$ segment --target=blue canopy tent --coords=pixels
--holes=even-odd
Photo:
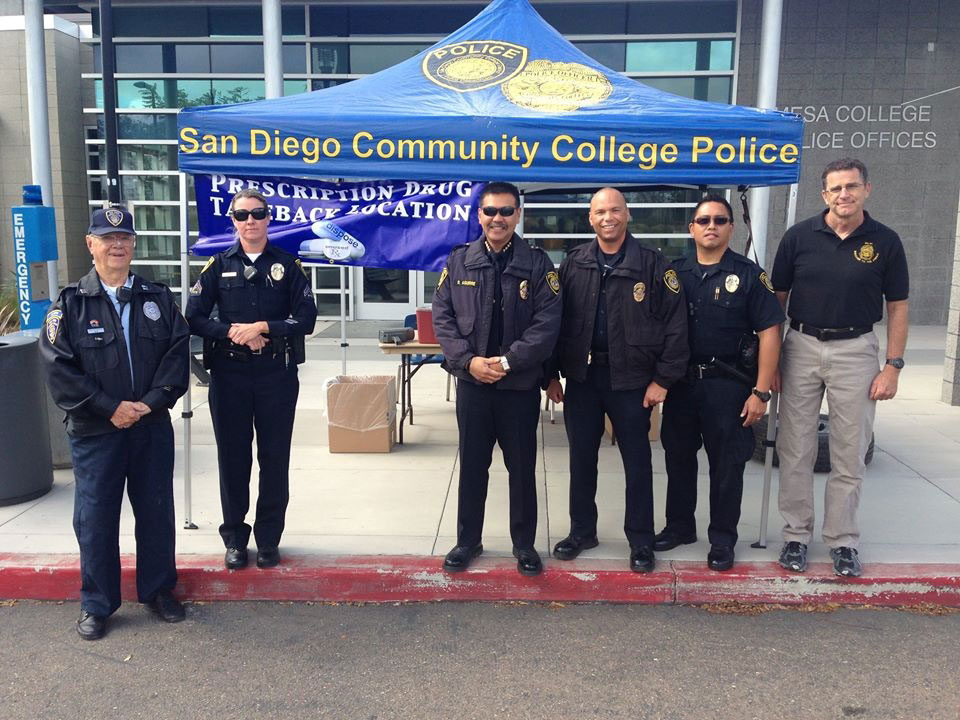
[[[521,184],[612,184],[750,186],[793,184],[799,179],[803,121],[794,114],[692,100],[657,90],[607,68],[577,49],[540,17],[527,0],[495,0],[470,22],[413,58],[351,83],[300,95],[232,105],[185,108],[179,113],[179,168],[183,173],[328,178],[402,178],[414,180],[506,180]],[[181,180],[181,228],[186,228],[186,187]],[[183,278],[188,278],[186,233],[183,229]]]

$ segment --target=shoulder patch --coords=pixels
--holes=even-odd
[[[775,292],[772,284],[766,272],[761,270],[759,277],[760,282],[772,293]]]
[[[675,270],[671,268],[666,271],[664,275],[664,283],[668,289],[675,294],[679,294],[680,290],[680,282],[677,274]]]
[[[446,266],[445,266],[442,271],[438,281],[437,288],[438,290],[443,285],[448,276],[448,270]]]
[[[559,277],[557,272],[553,270],[546,273],[546,280],[548,285],[551,290],[555,295],[559,294],[560,290],[560,284]]]
[[[215,256],[211,256],[207,261],[201,270],[201,274],[206,271],[211,267],[215,260]]]
[[[305,277],[309,278],[308,274],[306,270],[303,266],[300,259],[298,258],[294,260],[296,267],[298,267]]]
[[[63,314],[62,309],[56,308],[48,313],[45,320],[45,334],[50,344],[55,344],[58,336]]]

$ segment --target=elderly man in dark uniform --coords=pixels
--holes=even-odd
[[[707,195],[695,207],[689,229],[695,244],[695,254],[673,262],[687,299],[690,364],[686,378],[673,386],[664,405],[661,435],[668,478],[665,529],[656,536],[655,551],[665,551],[697,541],[695,515],[697,499],[697,453],[702,444],[709,459],[710,510],[708,567],[718,571],[730,570],[734,563],[745,465],[755,448],[751,426],[765,414],[780,352],[780,326],[785,317],[765,272],[754,262],[728,248],[734,227],[732,208],[723,196]]]
[[[209,403],[217,443],[223,521],[219,531],[226,547],[225,567],[238,570],[248,564],[247,545],[252,527],[244,521],[248,511],[253,435],[256,428],[257,454],[260,474],[254,533],[257,545],[257,567],[276,567],[289,496],[289,469],[290,449],[299,384],[297,364],[304,361],[304,338],[314,331],[317,310],[306,274],[296,257],[268,242],[269,207],[262,193],[249,189],[238,192],[231,201],[230,211],[238,242],[209,260],[192,289],[186,313],[192,332],[205,338],[209,352],[204,354],[211,373]],[[218,306],[218,316],[211,317],[213,307]]]
[[[863,571],[858,555],[859,532],[856,515],[877,402],[895,397],[907,339],[909,278],[905,254],[898,234],[875,220],[863,209],[872,188],[862,161],[846,158],[830,163],[822,173],[822,198],[828,209],[788,229],[778,249],[773,268],[773,285],[791,320],[784,341],[781,362],[782,388],[777,446],[780,462],[779,510],[785,521],[780,565],[797,573],[807,567],[807,549],[814,529],[813,470],[818,450],[817,419],[825,392],[830,410],[829,439],[831,470],[826,482],[822,538],[829,548],[836,575],[858,577]],[[886,364],[879,366],[879,342],[872,326],[883,318],[884,300],[887,314]]]
[[[604,428],[604,415],[610,416],[625,470],[626,500],[624,528],[630,547],[630,568],[637,572],[652,572],[655,562],[651,449],[648,437],[652,408],[665,400],[669,388],[686,373],[688,353],[684,295],[677,275],[660,252],[645,247],[627,232],[630,215],[624,195],[614,188],[603,188],[591,200],[589,218],[597,239],[577,246],[565,258],[560,269],[560,281],[564,287],[563,319],[554,362],[567,381],[565,392],[558,378],[552,378],[547,393],[554,402],[564,402],[564,416],[570,451],[570,534],[555,545],[553,555],[560,560],[574,560],[583,550],[598,546],[596,497],[598,451]]]
[[[487,185],[480,200],[479,219],[484,234],[474,242],[454,248],[442,273],[433,302],[435,333],[445,355],[444,367],[457,378],[457,414],[460,443],[457,545],[445,557],[443,568],[449,572],[463,571],[482,550],[481,538],[493,445],[499,443],[509,475],[510,532],[520,574],[538,575],[543,563],[534,547],[537,523],[536,465],[540,394],[545,364],[553,350],[559,329],[561,309],[560,286],[552,261],[544,251],[531,247],[515,233],[520,217],[520,199],[516,186],[496,181]]]
[[[119,542],[120,513],[125,484],[136,522],[136,579],[138,599],[168,623],[184,619],[184,608],[171,593],[176,584],[174,503],[173,498],[174,437],[169,410],[187,389],[189,366],[188,346],[189,332],[168,288],[130,273],[136,238],[131,214],[125,208],[113,207],[94,211],[85,240],[95,267],[78,282],[65,287],[47,314],[40,340],[40,353],[54,401],[64,411],[75,473],[74,527],[80,548],[82,585],[81,614],[75,628],[82,639],[95,640],[105,635],[107,618],[121,605]]]

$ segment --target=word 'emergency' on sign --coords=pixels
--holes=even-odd
[[[794,143],[761,142],[756,136],[741,136],[734,142],[719,142],[707,135],[695,135],[678,142],[647,142],[611,134],[578,137],[564,133],[554,136],[550,142],[530,141],[503,132],[498,139],[404,138],[377,137],[365,130],[357,131],[349,138],[284,135],[278,130],[269,131],[253,128],[243,143],[235,134],[202,134],[194,127],[183,127],[180,131],[179,152],[186,154],[241,155],[299,158],[305,165],[313,165],[325,158],[351,157],[359,159],[426,161],[444,161],[449,160],[509,163],[526,170],[536,166],[537,162],[579,164],[585,166],[607,165],[634,166],[646,171],[680,162],[693,164],[718,162],[725,165],[760,166],[798,163],[800,148]]]

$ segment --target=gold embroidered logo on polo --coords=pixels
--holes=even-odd
[[[669,291],[679,295],[680,289],[680,282],[677,274],[675,270],[669,268],[664,275],[664,282]]]
[[[608,97],[612,91],[612,85],[607,77],[599,71],[582,64],[573,62],[554,62],[542,58],[529,63],[521,72],[500,87],[507,100],[519,106],[545,113],[571,112],[585,106],[596,105]]]
[[[738,289],[740,285],[740,278],[735,274],[729,274],[725,279],[724,284],[725,288],[728,293],[735,293]]]
[[[759,280],[771,293],[775,292],[772,284],[766,272],[764,271],[760,273]]]
[[[874,263],[879,257],[879,255],[871,242],[865,242],[859,249],[854,251],[854,256],[859,262],[866,263]]]
[[[646,287],[644,282],[639,282],[634,285],[633,290],[633,298],[638,304],[644,300],[646,291]]]
[[[475,40],[456,43],[428,51],[422,63],[422,72],[429,80],[442,87],[459,92],[470,92],[494,86],[507,80],[517,74],[527,62],[528,48],[508,42],[488,40]]]

